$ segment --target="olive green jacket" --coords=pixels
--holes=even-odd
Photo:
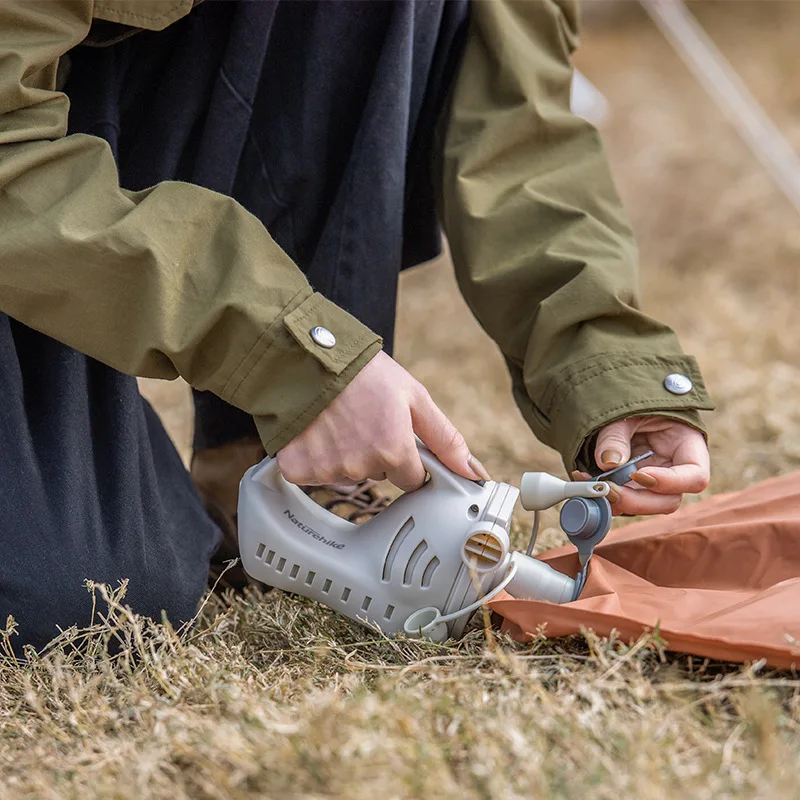
[[[99,27],[117,23],[141,29],[160,30],[191,11],[193,0],[4,0],[0,5],[0,311],[117,369],[133,375],[172,379],[179,376],[254,415],[267,451],[274,454],[319,414],[382,346],[378,336],[316,292],[255,217],[229,198],[190,184],[167,181],[140,193],[121,190],[110,147],[98,137],[66,134],[69,100],[55,88],[60,58]],[[516,400],[537,437],[559,450],[570,467],[593,431],[616,418],[649,412],[667,413],[700,428],[698,409],[710,407],[695,360],[682,354],[672,331],[638,311],[634,246],[595,130],[569,113],[570,53],[575,44],[575,5],[548,0],[477,0],[473,6],[464,60],[441,129],[441,213],[462,292],[482,325],[502,350],[512,375]],[[671,371],[689,375],[695,387],[679,397],[664,390],[663,379]],[[318,347],[308,333],[320,324],[337,336],[333,349]]]

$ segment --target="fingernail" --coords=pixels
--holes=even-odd
[[[575,470],[570,473],[570,474],[573,481],[581,481],[582,479],[582,475],[580,471],[576,470]]]
[[[622,454],[615,450],[606,450],[601,455],[601,460],[604,466],[616,466],[622,463]]]
[[[651,489],[658,484],[658,480],[651,475],[641,472],[635,472],[630,476],[633,481],[646,488]]]
[[[470,455],[468,462],[468,464],[475,474],[485,481],[490,481],[491,477],[486,469],[483,465],[474,455]]]
[[[621,498],[620,493],[611,486],[608,493],[606,497],[610,503],[614,504],[618,502]]]

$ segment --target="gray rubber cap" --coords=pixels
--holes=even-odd
[[[569,538],[578,540],[591,538],[596,533],[601,522],[601,511],[597,504],[585,498],[572,498],[564,505],[560,517],[560,525]]]
[[[599,481],[607,481],[622,486],[629,482],[632,474],[638,470],[638,466],[640,462],[654,455],[654,451],[647,451],[647,452],[635,458],[620,466],[594,477]]]
[[[610,528],[612,519],[612,511],[609,501],[604,497],[599,498],[570,498],[562,507],[560,515],[560,524],[572,544],[577,548],[580,562],[582,566],[587,562],[596,547],[606,536]]]

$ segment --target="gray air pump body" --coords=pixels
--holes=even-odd
[[[507,483],[469,481],[449,471],[422,445],[419,450],[430,479],[417,491],[403,495],[367,523],[353,524],[322,508],[280,474],[276,459],[267,459],[249,470],[241,481],[238,517],[240,549],[244,569],[257,581],[312,598],[356,621],[378,627],[387,634],[402,633],[440,641],[461,635],[473,611],[504,588],[514,597],[562,603],[575,599],[583,584],[534,558],[510,550],[509,533],[513,509],[521,491],[524,508],[539,511],[569,497],[578,497],[588,505],[569,514],[577,546],[590,541],[591,548],[607,534],[611,516],[607,500],[607,482],[565,482],[544,473],[525,473],[520,491]]]

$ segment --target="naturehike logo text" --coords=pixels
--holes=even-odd
[[[318,541],[336,549],[343,549],[346,545],[343,543],[337,543],[336,541],[327,539],[311,527],[306,525],[293,515],[289,509],[286,509],[283,514],[288,517],[291,522],[302,531]]]

